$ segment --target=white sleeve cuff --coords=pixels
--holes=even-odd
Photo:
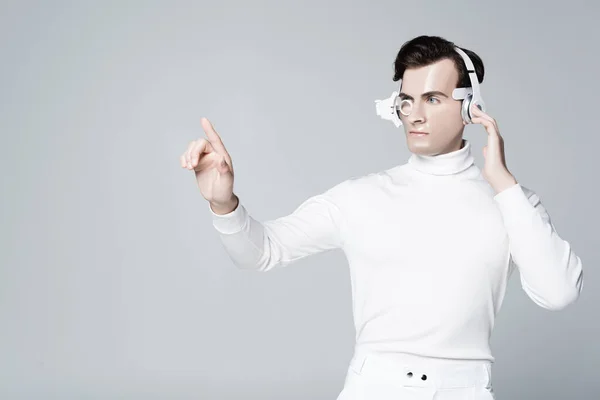
[[[238,205],[234,210],[226,214],[216,214],[212,209],[209,202],[208,205],[212,218],[212,222],[217,231],[223,234],[233,234],[239,232],[246,226],[249,217],[247,211],[238,199]]]
[[[517,224],[527,218],[535,212],[535,208],[531,203],[519,183],[518,183],[495,195],[494,199],[500,210],[506,225],[511,226]]]

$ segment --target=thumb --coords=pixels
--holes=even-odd
[[[487,145],[483,147],[483,153],[484,157],[487,157]]]

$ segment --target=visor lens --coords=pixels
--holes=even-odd
[[[400,101],[399,102],[398,100],[396,109],[399,117],[402,115],[406,116],[410,115],[413,106],[412,101],[408,100],[409,99],[405,99]]]

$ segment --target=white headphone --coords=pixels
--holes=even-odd
[[[475,105],[485,112],[486,108],[480,92],[480,88],[477,76],[472,62],[466,53],[455,45],[455,50],[460,54],[466,65],[469,78],[471,83],[471,87],[467,87],[457,88],[453,90],[452,95],[453,99],[458,100],[462,100],[461,115],[464,122],[470,124],[472,116],[470,110],[471,106]],[[402,123],[398,113],[400,109],[402,101],[398,101],[402,85],[402,80],[400,78],[398,92],[394,91],[389,98],[382,100],[375,100],[376,106],[376,112],[382,119],[392,121],[396,127],[400,127]]]

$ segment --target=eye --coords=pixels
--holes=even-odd
[[[435,97],[431,96],[427,98],[427,101],[432,100],[432,99],[439,103],[439,99]]]

